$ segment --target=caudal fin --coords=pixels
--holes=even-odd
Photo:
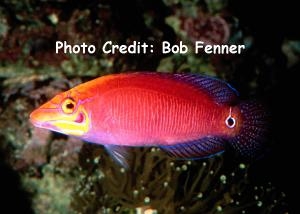
[[[248,102],[243,102],[238,105],[241,111],[243,119],[242,120],[242,126],[239,133],[230,141],[234,149],[242,156],[248,159],[255,159],[262,155],[263,150],[264,150],[269,128],[268,126],[269,122],[269,117],[263,105],[259,103],[254,101]]]

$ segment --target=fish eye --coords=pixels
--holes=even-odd
[[[230,116],[227,117],[225,121],[226,126],[229,128],[234,128],[236,124],[236,122],[234,118],[230,115]]]
[[[63,112],[67,114],[72,114],[74,112],[76,105],[75,101],[73,99],[69,98],[68,98],[64,100],[61,106]]]

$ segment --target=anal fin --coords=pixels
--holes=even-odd
[[[172,156],[178,158],[190,159],[205,158],[215,155],[224,151],[225,147],[225,142],[222,138],[209,136],[210,137],[206,137],[196,140],[179,143],[174,145],[160,146],[161,149],[165,151]]]

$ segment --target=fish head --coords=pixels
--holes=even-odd
[[[57,95],[49,101],[39,107],[30,114],[30,120],[33,125],[37,127],[46,129],[61,133],[63,134],[76,136],[81,137],[89,131],[90,127],[90,120],[88,112],[85,106],[86,99],[80,99],[78,95],[71,90]]]

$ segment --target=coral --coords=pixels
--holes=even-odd
[[[226,21],[221,17],[219,16],[211,16],[208,14],[199,13],[199,15],[195,18],[187,17],[183,17],[181,22],[182,22],[181,26],[183,30],[187,33],[187,37],[193,42],[198,41],[202,41],[206,44],[223,44],[227,43],[230,35],[230,28]]]
[[[73,209],[80,213],[116,213],[122,213],[130,211],[128,210],[151,209],[160,213],[214,213],[218,211],[222,211],[226,213],[244,213],[259,212],[272,213],[276,210],[286,211],[284,195],[276,191],[276,188],[270,184],[258,187],[250,184],[248,176],[248,165],[243,163],[231,165],[221,156],[206,160],[192,161],[177,161],[167,156],[163,152],[156,148],[142,149],[132,149],[133,160],[130,164],[131,168],[127,169],[122,168],[112,161],[107,155],[103,149],[87,145],[81,152],[81,157],[89,156],[89,159],[83,158],[81,164],[83,176],[74,191],[71,205]]]
[[[69,176],[71,175],[57,173],[55,169],[51,168],[51,165],[47,165],[46,167],[43,167],[42,173],[44,178],[30,177],[26,177],[22,180],[26,190],[33,193],[33,206],[36,213],[72,213],[68,207],[70,202],[70,196],[74,185],[75,179]]]

